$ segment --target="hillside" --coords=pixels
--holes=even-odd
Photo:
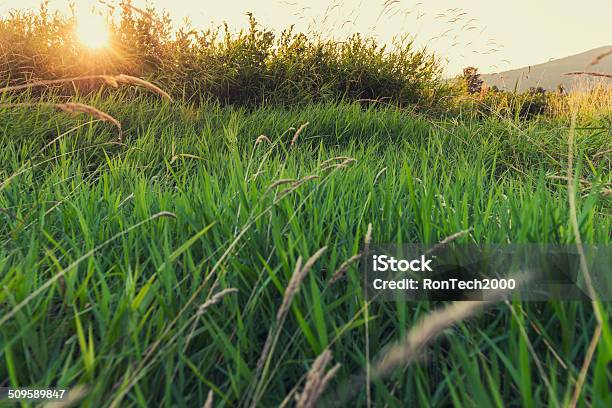
[[[551,90],[556,89],[559,84],[563,84],[566,89],[570,89],[575,86],[578,82],[582,83],[585,81],[584,76],[577,77],[567,76],[563,74],[574,71],[612,72],[612,55],[602,59],[595,65],[589,66],[597,57],[612,50],[612,46],[605,46],[582,53],[536,65],[521,68],[498,73],[488,74],[482,75],[483,80],[490,86],[494,85],[502,89],[513,90],[518,82],[518,90],[523,91],[532,87],[536,87],[540,86],[546,89]],[[601,79],[611,84],[612,80]]]

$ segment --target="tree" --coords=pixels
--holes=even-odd
[[[483,82],[478,72],[478,68],[469,66],[463,69],[463,81],[465,82],[468,93],[473,94],[481,93]]]

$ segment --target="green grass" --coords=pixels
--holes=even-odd
[[[210,389],[217,405],[234,406],[248,402],[245,398],[257,388],[261,406],[277,406],[304,377],[315,357],[329,347],[341,368],[324,396],[332,399],[350,377],[365,366],[365,315],[361,279],[355,266],[349,270],[347,279],[330,286],[328,279],[341,263],[356,253],[371,222],[374,243],[437,242],[458,231],[474,228],[467,240],[480,243],[529,242],[573,243],[566,182],[549,178],[566,172],[568,122],[550,120],[524,122],[463,118],[433,121],[392,109],[364,110],[357,105],[312,104],[299,109],[260,108],[254,111],[208,104],[197,108],[118,96],[87,101],[119,118],[125,128],[124,145],[115,144],[116,131],[109,124],[89,123],[44,109],[0,109],[0,386],[88,386],[87,407],[120,402],[120,406],[202,406]],[[431,346],[425,358],[371,385],[373,405],[442,406],[551,406],[568,404],[595,325],[591,304],[574,302],[513,303],[518,320],[503,302],[449,330]],[[595,155],[609,148],[609,133],[586,129],[578,131],[576,144],[580,175],[591,183],[577,197],[580,232],[585,243],[610,243],[610,201],[601,195],[601,185],[610,182],[610,155]],[[374,358],[437,303],[372,303],[367,312],[370,357]],[[323,246],[329,247],[302,284],[282,329],[266,374],[257,376],[256,365],[299,255],[306,259]],[[610,406],[612,340],[607,321],[579,402],[582,406]],[[268,188],[275,180],[310,176],[318,175],[284,197],[276,195],[290,185]],[[196,311],[209,295],[226,288],[238,289],[199,315]],[[339,155],[357,159],[345,167],[325,169],[324,162]],[[541,360],[551,386],[548,390],[536,367],[534,358]],[[289,147],[294,130],[309,121],[293,149]],[[366,404],[364,389],[349,404]],[[259,135],[266,134],[273,142],[254,144]],[[522,329],[538,354],[530,354]],[[602,304],[609,317],[610,304]]]

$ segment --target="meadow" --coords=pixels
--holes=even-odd
[[[599,95],[600,105],[571,100],[553,115],[540,115],[527,119],[505,111],[488,110],[486,115],[461,105],[451,109],[437,99],[428,99],[425,106],[407,106],[419,98],[364,104],[362,92],[333,98],[307,98],[294,103],[283,90],[280,104],[256,94],[249,101],[186,97],[171,86],[172,101],[149,92],[104,88],[88,92],[0,92],[0,387],[69,387],[70,402],[86,406],[525,406],[611,406],[612,333],[609,326],[610,302],[496,302],[485,305],[372,301],[364,297],[358,259],[362,243],[461,242],[490,243],[577,243],[611,243],[610,92]],[[93,106],[119,121],[122,129],[97,117],[70,115],[55,108],[69,101]],[[426,340],[417,341],[430,323],[445,316],[444,311],[455,313]],[[32,79],[60,79],[63,75],[40,75]],[[156,84],[165,89],[163,80],[153,75]],[[383,96],[375,91],[364,99]]]
[[[370,357],[375,358],[386,346],[402,339],[413,323],[438,305],[431,303],[364,303],[357,264],[349,266],[345,278],[330,284],[330,279],[341,264],[357,253],[370,223],[373,242],[437,242],[460,231],[471,231],[460,239],[476,242],[573,242],[566,181],[549,177],[563,174],[567,166],[567,125],[546,120],[526,123],[499,120],[432,121],[394,109],[364,108],[357,104],[319,104],[297,109],[260,108],[254,111],[211,104],[198,107],[139,99],[126,100],[121,96],[88,101],[123,119],[125,140],[119,145],[114,128],[108,124],[77,121],[44,108],[2,110],[3,140],[0,245],[2,367],[3,385],[87,385],[87,400],[146,406],[157,402],[187,407],[205,401],[211,389],[218,404],[258,403],[267,406],[292,401],[314,359],[327,349],[341,366],[331,383],[337,387],[366,363],[365,331],[367,327]],[[596,322],[589,304],[554,302],[499,304],[448,331],[412,365],[372,384],[371,400],[376,406],[403,401],[412,405],[499,405],[566,405]],[[608,134],[586,129],[577,133],[576,145],[582,177],[591,180],[578,196],[580,234],[585,243],[609,243],[611,220],[603,188],[609,180]],[[609,405],[610,333],[605,325],[605,340],[600,343],[580,400],[595,407]],[[304,279],[282,325],[276,326],[276,315],[299,257],[306,260],[323,247],[327,247]],[[280,331],[265,371],[256,369],[267,334],[272,329]],[[236,289],[204,308],[205,303],[229,288]],[[550,386],[536,370],[535,359],[541,361]],[[365,402],[366,392],[359,392],[354,402]],[[309,122],[295,138],[295,129]]]

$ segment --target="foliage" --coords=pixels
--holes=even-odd
[[[493,112],[507,116],[517,116],[523,119],[529,119],[547,113],[551,99],[559,97],[557,94],[546,92],[542,87],[537,88],[533,88],[523,93],[519,93],[496,90],[494,89],[483,91],[484,94],[481,99],[482,103],[489,112]]]
[[[490,87],[483,81],[476,67],[466,67],[461,75],[448,82],[448,87],[452,96],[451,101],[448,105],[447,115],[451,117],[456,115],[460,112],[467,113],[480,117],[488,117],[492,116],[515,120],[532,120],[542,116],[554,119],[567,118],[574,112],[584,118],[589,117],[595,120],[612,117],[612,88],[604,83],[581,83],[574,87],[571,92],[567,92],[563,86],[559,85],[555,91],[548,91],[541,87],[533,87],[524,92],[500,90],[496,85]]]
[[[469,94],[478,94],[482,91],[483,81],[481,78],[477,68],[473,67],[467,67],[463,69],[463,73],[462,80],[465,84],[466,90]]]
[[[143,10],[125,6],[118,12],[110,9],[107,18],[112,27],[111,45],[108,49],[92,51],[80,44],[74,33],[76,17],[50,13],[44,4],[38,12],[17,12],[0,20],[0,41],[4,44],[0,58],[0,82],[5,83],[21,83],[27,80],[53,79],[98,74],[126,74],[156,81],[176,97],[191,101],[214,99],[226,104],[254,105],[269,104],[301,104],[318,101],[357,100],[384,100],[399,106],[412,107],[422,110],[440,109],[447,94],[446,86],[440,81],[441,69],[436,59],[424,50],[415,50],[412,41],[397,41],[392,49],[381,46],[373,39],[356,34],[343,41],[318,38],[295,32],[290,28],[277,35],[259,26],[254,17],[249,15],[249,30],[232,33],[228,26],[200,31],[184,27],[174,34],[169,16],[150,8]],[[82,93],[99,88],[99,83],[75,84]],[[60,89],[65,94],[74,93],[74,87],[70,85]]]
[[[464,69],[464,75],[455,80],[454,93],[454,101],[462,110],[466,110],[477,116],[500,116],[504,118],[513,118],[521,120],[533,119],[542,115],[555,116],[557,112],[553,112],[553,106],[564,105],[563,101],[569,95],[556,92],[548,92],[540,87],[530,89],[523,93],[501,90],[496,87],[489,87],[480,79],[480,75],[472,67]]]

